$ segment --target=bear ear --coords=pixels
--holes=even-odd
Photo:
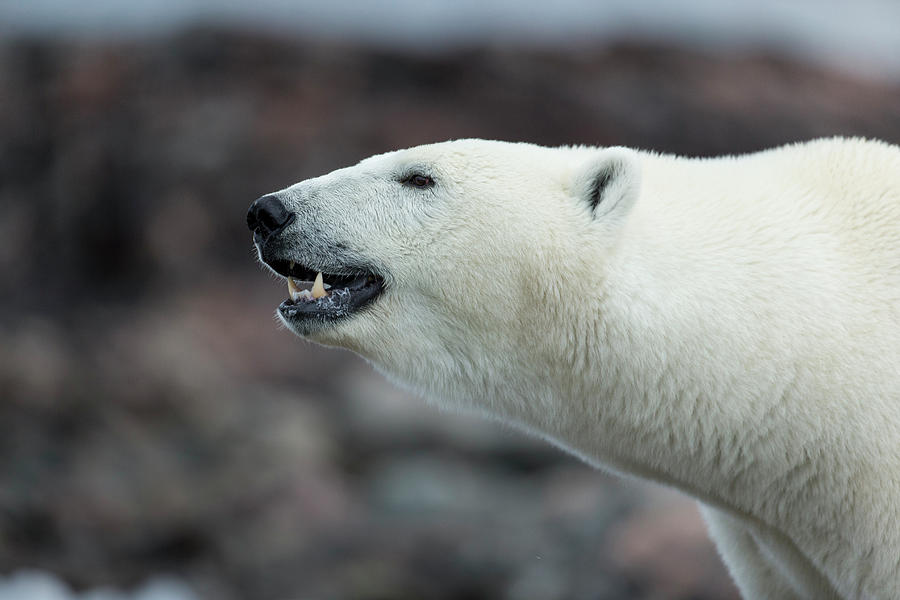
[[[583,201],[590,209],[594,219],[612,222],[625,218],[639,195],[641,179],[640,163],[636,151],[623,147],[609,147],[599,151],[582,166],[577,174],[574,188]]]

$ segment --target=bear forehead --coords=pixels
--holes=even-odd
[[[531,172],[535,169],[561,171],[571,168],[573,155],[582,154],[585,149],[568,147],[550,148],[527,143],[476,139],[462,139],[445,142],[422,145],[372,156],[361,161],[358,165],[366,170],[381,171],[419,165],[432,167],[445,172],[458,173],[469,171],[505,169],[512,171]]]

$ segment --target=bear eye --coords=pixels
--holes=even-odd
[[[417,188],[426,188],[434,185],[434,181],[431,177],[416,173],[407,177],[402,183],[408,184]]]

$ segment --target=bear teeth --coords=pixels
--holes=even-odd
[[[324,285],[323,280],[323,276],[322,272],[318,272],[315,279],[312,289],[311,293],[313,298],[317,299],[323,297],[327,295]]]
[[[301,289],[297,284],[293,278],[288,277],[288,290],[290,299],[295,302],[301,299],[313,299],[309,290]]]
[[[291,300],[295,302],[301,299],[309,301],[315,300],[324,297],[328,295],[327,289],[331,288],[332,285],[324,284],[323,275],[320,271],[316,277],[312,289],[301,289],[300,284],[293,277],[287,277],[289,296]]]

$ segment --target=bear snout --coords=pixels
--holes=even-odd
[[[253,233],[255,243],[262,245],[271,237],[282,231],[295,220],[296,214],[288,210],[280,199],[274,194],[268,194],[258,199],[251,204],[247,214],[247,226]]]

